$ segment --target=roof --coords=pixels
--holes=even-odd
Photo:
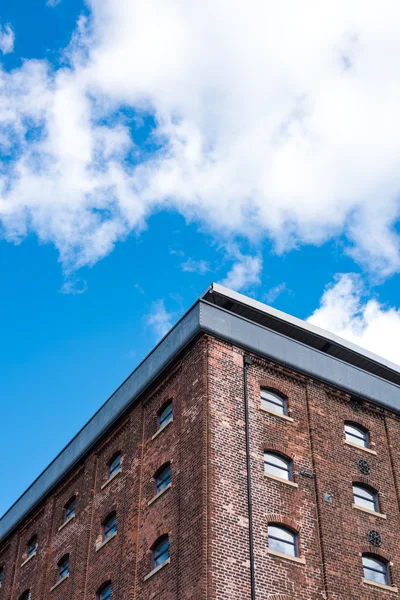
[[[161,341],[138,366],[60,453],[0,519],[0,543],[39,504],[141,395],[164,371],[179,354],[202,333],[207,333],[316,378],[341,388],[353,395],[364,398],[400,414],[400,367],[328,332],[257,301],[217,284],[212,284],[171,329]]]

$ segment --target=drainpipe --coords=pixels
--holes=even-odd
[[[250,449],[249,426],[249,414],[248,391],[248,367],[252,364],[252,360],[245,354],[244,359],[243,373],[244,387],[245,426],[246,448],[247,478],[248,512],[249,522],[249,541],[250,563],[251,589],[251,600],[256,600],[255,576],[254,553],[253,523],[252,508],[251,480],[250,461]]]

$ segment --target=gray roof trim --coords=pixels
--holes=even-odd
[[[376,404],[395,412],[400,413],[400,387],[395,384],[347,363],[339,359],[301,343],[230,312],[203,301],[201,305],[201,330],[221,339],[232,343],[262,356],[268,357],[275,361],[346,391],[353,395],[367,399]]]
[[[357,347],[336,336],[214,283],[177,323],[81,430],[12,506],[0,520],[0,543],[57,484],[141,394],[162,372],[171,361],[201,332],[205,332],[327,382],[396,412],[400,413],[400,386],[387,379],[389,369],[399,374],[399,367]],[[379,372],[375,374],[363,368],[366,360],[379,364]],[[318,348],[325,339],[340,358]],[[217,299],[227,299],[235,304],[230,311],[218,305]],[[284,325],[285,334],[279,331],[279,322]],[[263,326],[260,322],[264,317],[269,327]],[[247,318],[255,315],[257,310],[257,321]],[[343,359],[341,348],[345,350]],[[357,355],[357,362],[352,354]]]
[[[214,302],[223,307],[230,300],[230,311],[245,316],[251,311],[256,311],[259,316],[257,323],[262,324],[263,317],[268,327],[278,331],[282,328],[287,336],[310,345],[330,346],[325,351],[334,356],[339,356],[346,362],[356,364],[392,382],[400,384],[400,366],[384,358],[354,344],[330,332],[239,293],[231,290],[219,284],[213,283],[201,297],[212,303]]]

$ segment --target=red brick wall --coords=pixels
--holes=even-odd
[[[204,336],[172,367],[161,383],[148,393],[38,509],[0,548],[0,566],[4,566],[4,582],[0,590],[0,600],[16,600],[30,587],[32,600],[94,600],[100,584],[111,579],[115,600],[250,600],[249,537],[243,379],[243,350]],[[389,567],[393,584],[400,585],[399,505],[400,465],[400,425],[398,416],[365,403],[356,408],[347,395],[254,355],[248,370],[251,470],[257,600],[375,600],[398,596],[363,583],[361,553],[371,551],[367,538],[368,529],[378,529],[384,542],[378,553],[394,563]],[[299,532],[300,563],[268,553],[268,526],[269,522],[282,522]],[[293,460],[294,486],[265,477],[263,463],[264,450],[281,451]],[[352,482],[363,481],[379,490],[380,508],[386,519],[353,509]],[[282,419],[260,409],[260,388],[263,384],[287,395],[289,419]],[[343,426],[348,419],[369,429],[374,454],[344,444]],[[164,532],[170,535],[170,563],[149,579],[144,579],[151,570],[151,545]],[[154,472],[167,461],[171,462],[172,487],[149,505],[154,493]],[[100,549],[102,521],[113,510],[117,511],[118,534]],[[173,421],[156,437],[158,410],[169,397],[173,400]],[[57,580],[57,563],[65,553],[70,553],[70,577],[50,592]],[[108,461],[120,450],[123,464],[120,473],[105,486]],[[70,497],[76,495],[76,516],[63,528],[63,508]],[[33,533],[38,534],[38,554],[21,567],[26,557],[26,544]],[[372,470],[368,476],[361,476],[357,463],[359,458],[366,458]],[[332,504],[324,501],[324,492],[333,495]],[[300,474],[302,470],[314,475],[311,479]]]
[[[355,407],[347,395],[253,355],[253,363],[248,370],[252,498],[255,550],[256,600],[316,600],[322,598],[333,600],[369,600],[399,595],[363,583],[362,552],[374,552],[391,561],[390,572],[392,585],[400,585],[399,505],[396,490],[400,475],[400,421],[397,416],[364,402]],[[212,339],[209,345],[209,379],[211,506],[210,532],[211,548],[211,585],[210,600],[237,600],[250,597],[250,578],[249,561],[243,381],[243,351]],[[300,558],[305,559],[305,565],[268,554],[268,523],[281,522],[299,532]],[[294,478],[297,488],[265,477],[263,471],[263,450],[276,450],[284,453],[293,460]],[[353,508],[352,482],[364,482],[379,490],[380,511],[386,514],[386,519],[370,515]],[[289,421],[260,410],[260,386],[274,388],[287,396]],[[371,447],[377,455],[344,444],[344,421],[355,421],[370,431]],[[369,545],[367,535],[372,528],[382,535],[383,545],[378,550]],[[366,458],[372,471],[366,478],[358,470],[358,458]],[[324,492],[334,496],[331,504],[325,501]],[[315,476],[311,479],[300,474],[303,470]]]

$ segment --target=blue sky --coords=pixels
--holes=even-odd
[[[396,3],[388,0],[378,16],[361,2],[339,2],[329,20],[312,0],[305,5],[310,17],[296,14],[296,4],[286,0],[266,15],[264,1],[249,0],[245,14],[240,7],[227,11],[227,1],[197,3],[180,0],[126,3],[121,0],[76,1],[15,0],[4,5],[0,14],[0,147],[0,360],[0,383],[3,425],[0,440],[0,453],[4,458],[0,514],[4,512],[72,437],[212,280],[219,282],[335,332],[400,364],[397,336],[400,332],[399,291],[400,250],[398,234],[400,178],[398,173],[400,73],[397,62],[399,11]]]

